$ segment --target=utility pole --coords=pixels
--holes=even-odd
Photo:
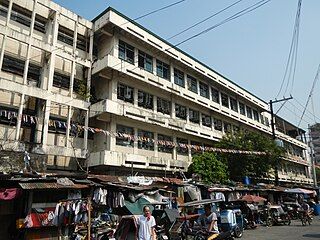
[[[314,151],[314,147],[313,140],[311,136],[311,129],[310,125],[308,126],[309,132],[309,143],[310,153],[311,161],[312,173],[313,177],[314,187],[317,187],[317,179],[315,165],[315,160],[314,156],[315,152]]]
[[[269,103],[270,105],[271,119],[272,136],[274,141],[276,140],[275,127],[274,115],[273,108],[273,104],[276,103],[286,101],[292,99],[292,96],[290,96],[290,97],[277,100],[270,100]],[[274,167],[275,167],[275,185],[279,186],[278,166],[278,162],[277,161]]]

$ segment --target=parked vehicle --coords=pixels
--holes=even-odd
[[[283,204],[283,208],[288,214],[291,220],[297,220],[299,217],[298,210],[300,207],[300,205],[298,203],[294,202],[284,202]]]
[[[244,228],[243,221],[243,217],[240,209],[225,209],[227,210],[222,210],[220,213],[220,227],[223,232],[231,232],[232,236],[236,237],[237,238],[241,238],[243,235],[243,226]]]
[[[272,206],[268,206],[270,214],[272,219],[272,224],[270,225],[280,225],[284,224],[285,225],[289,225],[291,224],[291,220],[287,212],[286,213],[280,205],[270,205]]]
[[[170,229],[170,240],[177,240],[179,239],[186,240],[184,239],[202,240],[208,239],[213,240],[229,240],[233,239],[232,231],[219,232],[219,234],[212,232],[208,232],[208,230],[202,227],[202,226],[197,220],[201,214],[197,213],[193,213],[189,214],[182,213],[182,215],[177,218],[175,222]],[[189,202],[179,206],[183,208],[185,212],[193,212],[188,210],[195,209],[200,210],[205,205],[214,203],[221,202],[221,200],[217,200],[205,199],[205,200]]]

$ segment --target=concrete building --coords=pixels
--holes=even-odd
[[[92,21],[86,20],[48,0],[0,0],[0,91],[0,109],[1,113],[0,132],[1,145],[5,153],[28,151],[35,157],[39,155],[43,165],[52,170],[75,170],[87,164],[93,171],[115,174],[126,173],[133,170],[145,174],[161,174],[187,170],[194,154],[214,145],[226,133],[247,129],[271,136],[270,115],[267,103],[196,59],[167,42],[110,7]],[[283,141],[288,153],[279,170],[280,181],[287,182],[310,183],[308,155],[303,130],[297,128],[283,119],[276,117],[277,137]],[[101,133],[90,134],[88,127],[96,128]],[[191,144],[192,148],[180,147]]]
[[[49,0],[0,0],[0,96],[0,133],[2,152],[2,157],[13,151],[20,152],[29,151],[34,161],[34,166],[40,167],[44,164],[53,169],[75,169],[77,165],[75,158],[79,163],[86,158],[88,146],[87,141],[87,129],[81,135],[76,137],[76,130],[72,124],[77,123],[87,126],[89,115],[88,110],[89,104],[88,100],[83,92],[90,87],[93,38],[91,22],[82,18]],[[10,161],[23,162],[20,155],[10,155]]]
[[[123,133],[119,135],[95,134],[90,155],[90,166],[97,170],[115,173],[133,168],[144,173],[185,171],[191,162],[193,154],[203,150],[203,148],[183,148],[176,146],[159,144],[160,141],[165,141],[200,146],[211,146],[220,139],[224,134],[244,129],[255,131],[271,136],[270,115],[267,103],[196,59],[172,45],[130,19],[113,9],[109,8],[93,20],[95,37],[95,59],[92,70],[92,91],[95,101],[91,104],[90,119],[90,124],[113,133]],[[276,136],[283,141],[288,154],[283,160],[279,172],[279,177],[282,182],[292,182],[311,183],[306,143],[303,130],[297,128],[280,117],[276,117]],[[154,139],[151,143],[148,139]]]
[[[320,165],[320,124],[318,123],[314,123],[316,124],[311,125],[309,129],[310,129],[310,140],[311,146],[313,149],[314,156],[314,160],[316,165]]]

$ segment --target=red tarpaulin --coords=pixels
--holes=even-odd
[[[256,203],[266,201],[266,199],[262,197],[253,195],[246,195],[244,196],[240,199],[244,200],[249,203]]]
[[[0,190],[0,200],[12,200],[20,196],[21,190],[22,189],[14,188],[10,188],[6,189],[2,188]]]

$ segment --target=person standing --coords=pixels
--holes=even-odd
[[[143,211],[143,215],[139,217],[138,222],[139,227],[138,236],[138,240],[155,240],[156,238],[155,228],[156,224],[155,219],[151,214],[150,208],[148,206],[144,206]]]

